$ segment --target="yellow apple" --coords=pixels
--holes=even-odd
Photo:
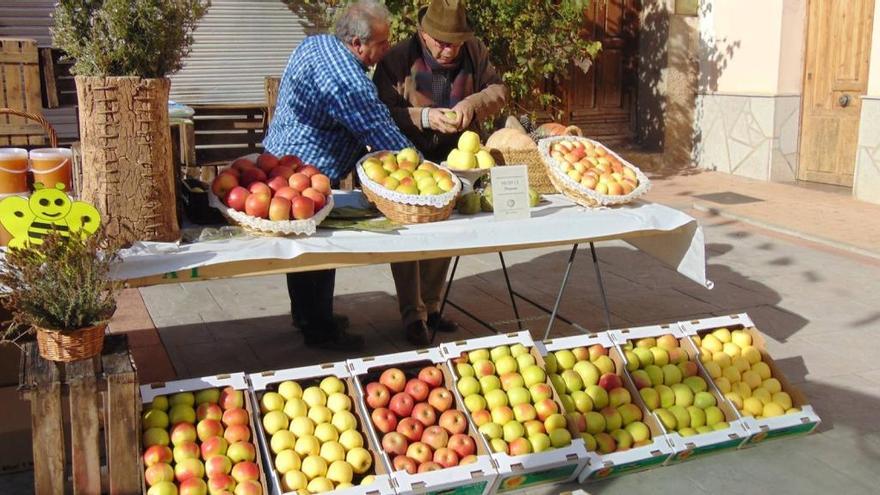
[[[298,454],[289,448],[278,453],[275,459],[275,469],[282,474],[295,470],[299,470],[301,465],[301,460]]]
[[[481,169],[485,169],[493,167],[496,165],[495,161],[491,154],[485,149],[480,149],[476,154],[477,165]]]
[[[398,163],[406,161],[407,162],[418,164],[420,161],[418,153],[415,149],[407,147],[409,148],[405,148],[398,153],[396,157]]]
[[[317,478],[326,476],[328,467],[325,459],[317,455],[310,455],[302,460],[302,468],[301,470],[308,478],[313,480]]]
[[[302,471],[295,470],[293,471],[289,471],[284,474],[281,481],[282,487],[285,492],[295,492],[299,490],[305,490],[308,484],[308,479]]]
[[[299,384],[293,381],[285,381],[278,385],[278,393],[282,395],[286,400],[290,400],[296,398],[302,398],[302,389]],[[377,165],[381,167],[381,163],[374,159],[373,159]]]
[[[470,131],[465,131],[460,137],[458,141],[458,149],[475,155],[480,149],[480,137],[476,132]]]
[[[271,436],[270,443],[270,447],[273,452],[277,454],[281,451],[294,448],[296,440],[296,438],[294,434],[288,430],[280,430]]]
[[[477,161],[475,153],[458,149],[453,149],[450,153],[447,159],[449,167],[456,170],[467,170],[477,168]]]
[[[350,483],[354,474],[352,466],[346,462],[341,460],[333,461],[328,468],[326,476],[330,480],[337,483]]]

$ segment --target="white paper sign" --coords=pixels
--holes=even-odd
[[[491,176],[494,216],[495,220],[516,220],[530,218],[527,166],[523,165],[508,166],[495,167],[491,168]]]

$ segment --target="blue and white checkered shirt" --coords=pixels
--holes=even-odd
[[[274,117],[263,143],[266,150],[277,156],[292,154],[317,167],[332,180],[339,180],[347,174],[366,151],[367,146],[374,150],[396,150],[413,146],[395,124],[386,105],[380,100],[373,82],[369,79],[361,62],[333,35],[317,35],[306,38],[290,57],[282,78]]]

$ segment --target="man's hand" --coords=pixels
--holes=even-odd
[[[446,134],[457,132],[458,129],[456,120],[447,119],[446,113],[450,111],[449,109],[439,108],[431,108],[428,113],[428,119],[431,129]]]
[[[456,120],[455,125],[457,131],[462,131],[468,128],[475,115],[475,109],[472,103],[466,100],[461,100],[452,110],[456,115]]]

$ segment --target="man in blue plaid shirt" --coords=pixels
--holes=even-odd
[[[275,114],[266,138],[263,143],[266,150],[277,156],[296,155],[305,163],[314,165],[336,183],[350,172],[368,147],[374,150],[397,150],[414,146],[400,131],[386,106],[379,100],[376,88],[366,72],[369,67],[376,64],[389,49],[389,13],[383,5],[373,0],[362,0],[351,5],[338,19],[335,26],[335,35],[320,35],[308,37],[292,54],[282,78]],[[357,350],[363,347],[363,337],[345,332],[348,318],[333,314],[334,269],[288,274],[287,279],[294,324],[303,330],[306,345],[337,350]]]

